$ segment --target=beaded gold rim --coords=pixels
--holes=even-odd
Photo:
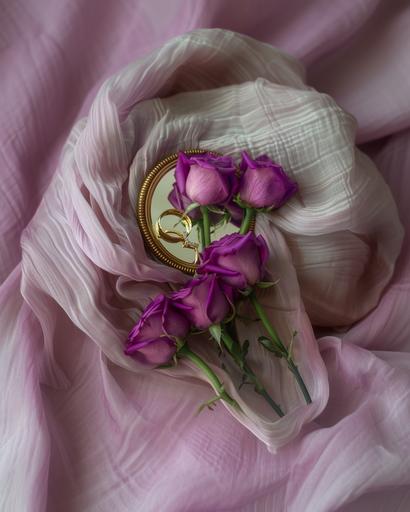
[[[154,229],[151,213],[151,207],[153,195],[157,185],[164,175],[174,167],[177,161],[178,153],[173,153],[160,161],[151,169],[148,172],[142,184],[138,197],[136,208],[136,218],[145,243],[147,247],[158,260],[178,270],[190,275],[194,275],[197,267],[197,263],[189,263],[177,257],[167,250],[165,246],[159,242]],[[208,153],[214,156],[221,156],[221,153],[202,149],[190,149],[182,151],[188,155],[195,155]],[[254,231],[254,219],[251,224],[250,229]]]
[[[190,275],[195,273],[197,265],[194,263],[188,263],[178,258],[168,251],[165,246],[160,243],[155,234],[152,221],[151,210],[152,198],[157,185],[164,175],[174,167],[177,161],[178,153],[174,153],[159,161],[153,168],[149,170],[142,184],[138,198],[136,209],[136,213],[137,221],[147,247],[158,260],[172,267]],[[188,155],[192,155],[208,153],[220,157],[220,153],[215,152],[202,149],[190,149],[182,151]]]

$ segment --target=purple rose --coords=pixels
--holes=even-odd
[[[204,274],[215,273],[227,284],[235,288],[244,289],[262,280],[264,275],[264,267],[269,255],[268,248],[264,239],[261,235],[256,236],[252,231],[244,235],[237,233],[227,235],[216,241],[204,249],[201,256],[201,262],[196,271],[200,274]]]
[[[150,366],[154,366],[167,363],[171,360],[176,351],[175,337],[184,338],[188,333],[190,329],[190,325],[183,308],[175,306],[170,299],[163,295],[159,295],[150,303],[144,311],[139,321],[129,333],[125,354],[132,356],[137,360],[142,363]]]
[[[298,189],[297,184],[289,178],[280,165],[276,164],[266,155],[262,155],[254,160],[249,156],[247,152],[243,151],[242,156],[241,168],[242,174],[240,179],[239,194],[241,201],[252,208],[278,208],[284,204]]]
[[[215,274],[201,276],[191,280],[186,287],[172,294],[172,299],[183,306],[187,307],[186,314],[194,326],[201,330],[208,329],[211,325],[220,323],[231,311],[232,295],[232,289],[224,283],[220,281]]]
[[[230,157],[224,156],[214,156],[208,153],[188,157],[185,153],[179,152],[175,173],[175,182],[172,190],[168,198],[175,208],[184,211],[191,203],[197,203],[204,206],[209,205],[223,205],[229,202],[238,189],[238,184],[237,171],[234,162]]]

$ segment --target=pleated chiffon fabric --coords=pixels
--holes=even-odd
[[[22,263],[1,288],[7,305],[0,321],[7,340],[0,363],[7,388],[5,433],[9,441],[3,468],[22,453],[1,504],[16,510],[141,510],[145,511],[246,510],[332,511],[369,490],[391,485],[409,485],[409,427],[406,401],[410,380],[407,359],[402,367],[331,335],[317,341],[313,328],[347,327],[373,311],[392,277],[404,234],[390,190],[372,161],[355,147],[356,122],[329,97],[307,86],[299,63],[273,47],[233,32],[201,29],[178,37],[109,79],[99,91],[87,117],[73,127],[52,181],[37,212],[22,236]],[[288,413],[279,420],[250,389],[238,390],[237,381],[220,368],[216,349],[199,336],[192,345],[210,364],[241,408],[239,412],[221,404],[213,411],[194,416],[199,404],[213,395],[210,385],[187,361],[168,371],[147,371],[122,353],[127,332],[151,298],[185,282],[188,277],[153,260],[146,251],[134,217],[140,185],[147,170],[167,154],[196,146],[237,157],[243,148],[255,156],[266,153],[282,166],[299,185],[299,193],[279,211],[258,217],[256,231],[267,239],[271,255],[268,265],[268,279],[279,280],[277,287],[261,292],[261,300],[284,340],[297,330],[294,355],[314,401],[307,407],[285,365],[254,342],[250,347],[250,360],[269,392]],[[253,341],[262,332],[259,325],[242,323],[238,332]],[[329,398],[329,382],[338,392]],[[17,493],[17,485],[24,480],[27,484]],[[14,409],[17,395],[22,408]]]

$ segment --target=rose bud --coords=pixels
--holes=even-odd
[[[125,354],[133,357],[139,362],[149,366],[154,366],[168,363],[172,358],[176,351],[176,347],[175,338],[185,338],[190,329],[190,325],[183,308],[175,306],[170,299],[163,295],[159,295],[147,306],[138,322],[130,332],[125,350]]]
[[[297,183],[291,180],[280,165],[276,164],[264,154],[254,160],[244,151],[242,155],[241,170],[242,174],[240,179],[239,192],[240,199],[245,205],[255,208],[280,208],[298,189]]]
[[[175,208],[181,210],[185,210],[187,206],[193,203],[197,203],[202,206],[211,205],[222,205],[229,202],[238,189],[238,181],[235,164],[231,158],[226,156],[214,156],[208,153],[189,157],[180,151],[175,171],[175,182],[172,190],[168,198]]]
[[[191,280],[186,287],[176,292],[171,295],[172,299],[183,306],[188,307],[185,313],[195,327],[201,330],[207,329],[212,325],[220,323],[228,315],[231,310],[232,296],[232,289],[228,286],[220,281],[215,274],[201,276]]]
[[[268,258],[268,248],[264,239],[261,235],[256,236],[252,231],[244,235],[237,233],[227,235],[215,241],[202,252],[200,265],[197,269],[197,273],[202,274],[215,273],[225,283],[235,288],[244,289],[255,284],[263,279],[265,268],[265,264]]]

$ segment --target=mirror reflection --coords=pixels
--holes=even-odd
[[[199,226],[196,224],[194,212],[190,212],[189,216],[180,211],[176,210],[167,197],[172,189],[174,181],[175,166],[169,169],[156,184],[155,188],[152,194],[150,209],[151,223],[151,229],[155,236],[157,241],[164,250],[169,253],[175,258],[187,264],[191,265],[197,263],[199,253],[201,249]],[[222,215],[215,213],[214,216],[217,223],[213,228],[212,237],[213,240],[218,239],[226,235],[237,231],[239,229],[230,222],[225,222]]]

